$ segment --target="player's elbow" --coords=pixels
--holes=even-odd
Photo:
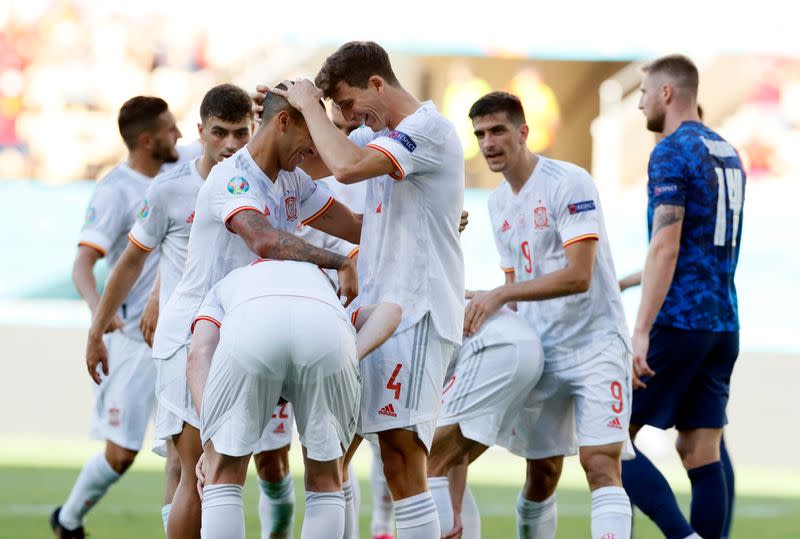
[[[660,241],[653,244],[651,248],[653,252],[654,257],[658,259],[659,261],[668,263],[677,261],[679,250],[679,244],[675,242]]]
[[[580,272],[575,272],[570,280],[570,285],[572,293],[585,293],[590,289],[592,273],[588,271],[582,271]]]
[[[403,311],[400,305],[393,303],[385,303],[385,307],[387,314],[388,321],[393,333],[399,325],[402,318]]]
[[[250,242],[250,248],[255,254],[262,258],[274,258],[278,241],[278,235],[274,231],[270,231],[259,235]]]

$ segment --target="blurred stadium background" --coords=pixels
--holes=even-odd
[[[737,279],[742,321],[742,355],[735,370],[726,436],[737,473],[738,502],[732,537],[800,538],[800,430],[792,410],[800,367],[800,289],[797,285],[800,252],[792,247],[800,187],[800,41],[792,40],[794,18],[778,2],[673,2],[663,14],[638,15],[642,5],[628,0],[605,5],[576,2],[524,6],[411,1],[383,6],[377,16],[364,5],[329,4],[317,0],[289,6],[251,0],[221,4],[181,1],[95,2],[91,0],[2,0],[0,8],[0,240],[0,486],[0,538],[48,537],[46,518],[52,507],[64,498],[80,466],[98,447],[86,439],[92,388],[82,360],[89,315],[69,280],[76,239],[94,181],[125,155],[114,120],[121,102],[137,93],[163,96],[179,119],[185,145],[195,140],[198,104],[209,87],[229,80],[247,88],[300,75],[313,77],[325,56],[347,39],[375,39],[388,49],[401,81],[416,95],[432,100],[459,128],[467,160],[469,227],[463,236],[469,288],[486,288],[501,281],[485,208],[488,193],[502,178],[489,172],[478,152],[466,114],[472,102],[490,89],[506,89],[521,96],[532,129],[531,150],[580,164],[592,172],[600,189],[619,276],[640,269],[646,252],[645,181],[647,158],[654,141],[636,107],[641,62],[661,53],[679,51],[691,54],[701,70],[701,101],[708,121],[743,153],[749,172],[742,251]],[[97,537],[159,537],[162,461],[144,451],[131,472],[89,516],[87,528]],[[497,449],[476,465],[471,477],[484,519],[484,537],[513,538],[513,501],[524,476],[524,463]],[[560,537],[586,536],[589,500],[577,462],[572,458],[559,493]],[[653,430],[640,443],[684,495],[689,486],[671,447],[674,435]],[[367,483],[362,483],[362,536],[367,538],[370,503]],[[255,487],[250,487],[248,530],[256,537]],[[636,538],[658,537],[654,527],[638,519]],[[636,314],[637,290],[624,295],[629,320]],[[366,450],[358,463],[360,478],[366,480],[370,457]],[[296,477],[301,477],[299,455],[294,451]]]

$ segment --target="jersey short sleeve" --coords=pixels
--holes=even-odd
[[[435,150],[445,139],[448,129],[438,116],[418,111],[401,122],[396,129],[388,132],[378,137],[366,146],[381,152],[391,161],[395,168],[394,172],[390,173],[391,177],[397,180],[402,180],[405,176],[432,170],[441,165],[443,153]]]
[[[260,213],[264,213],[264,202],[258,196],[246,177],[246,173],[231,168],[229,174],[216,176],[213,184],[209,186],[211,190],[209,199],[213,217],[228,226],[230,219],[239,212],[247,210],[253,210]]]
[[[495,244],[500,257],[500,265],[502,270],[506,273],[514,272],[515,262],[511,252],[508,248],[507,243],[502,240],[501,236],[503,233],[503,220],[501,211],[497,206],[495,199],[497,195],[493,195],[488,202],[489,212]]]
[[[220,327],[225,313],[220,300],[219,293],[219,283],[210,289],[198,310],[192,322],[191,329],[193,333],[196,322],[202,320],[206,320]]]
[[[558,232],[564,247],[582,240],[597,240],[600,236],[601,218],[599,212],[599,197],[592,179],[585,171],[572,171],[566,175],[557,188],[555,193],[554,208]]]
[[[298,191],[300,199],[300,205],[299,214],[302,225],[309,225],[327,211],[333,203],[334,199],[330,190],[324,183],[314,181],[306,174],[298,169],[299,177],[299,182]]]
[[[125,213],[129,208],[120,208],[119,201],[123,199],[112,189],[102,186],[98,186],[91,199],[85,217],[85,221],[80,233],[78,244],[93,248],[105,256],[116,239],[129,231],[124,229],[126,221]]]
[[[359,147],[364,147],[374,140],[380,134],[373,132],[368,126],[361,126],[351,132],[348,136],[350,141]]]
[[[656,145],[651,154],[648,166],[648,192],[653,209],[663,204],[686,206],[687,179],[690,175],[686,173],[683,152],[678,144],[668,138]]]
[[[129,240],[143,250],[147,252],[151,251],[161,243],[166,235],[169,228],[169,220],[167,208],[169,203],[165,198],[159,185],[154,183],[149,187],[144,200],[136,214],[136,221],[128,236]]]

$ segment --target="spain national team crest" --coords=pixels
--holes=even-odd
[[[297,215],[296,197],[290,196],[285,199],[286,212],[287,220],[292,221],[296,219]]]
[[[549,224],[546,207],[542,206],[534,208],[534,225],[536,229],[541,229],[548,228]]]

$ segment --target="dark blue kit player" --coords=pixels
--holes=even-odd
[[[690,523],[685,520],[665,479],[641,451],[636,459],[623,463],[623,483],[633,503],[652,519],[668,539],[695,537],[717,539],[728,536],[731,490],[719,452],[732,371],[739,352],[739,326],[734,278],[742,231],[745,176],[737,151],[726,141],[699,121],[697,104],[698,70],[687,57],[671,54],[645,66],[639,107],[646,117],[648,129],[664,135],[651,154],[648,170],[648,223],[651,241],[642,278],[642,298],[633,334],[634,390],[631,429],[632,440],[644,424],[663,429],[675,427],[678,431],[677,449],[693,487]]]

